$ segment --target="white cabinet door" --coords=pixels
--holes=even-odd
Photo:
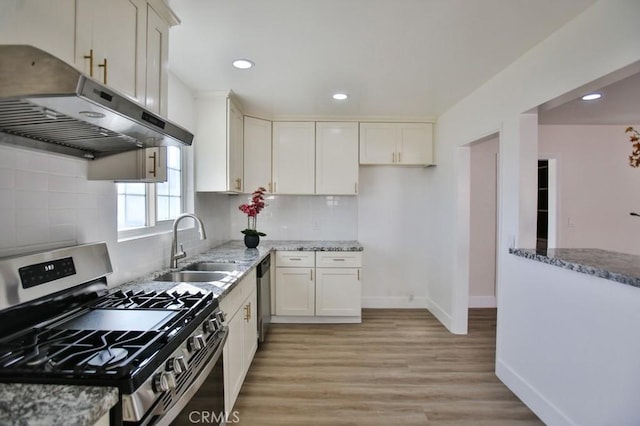
[[[145,0],[77,0],[76,50],[75,59],[76,67],[100,81],[140,102],[144,102],[144,75],[147,4]],[[92,54],[92,59],[88,58]]]
[[[314,194],[315,190],[315,122],[273,122],[273,192],[279,194]]]
[[[433,145],[432,136],[433,131],[431,123],[398,123],[398,130],[397,163],[405,165],[427,165],[433,163]]]
[[[243,356],[245,368],[247,371],[251,364],[257,349],[258,343],[257,320],[257,294],[256,287],[254,284],[253,290],[247,299],[246,299],[244,304],[246,311],[242,311],[244,318],[244,343]]]
[[[226,323],[228,327],[228,337],[223,352],[224,362],[225,400],[225,410],[230,413],[241,388],[244,378],[244,325],[243,308],[230,317],[228,316]]]
[[[76,5],[76,0],[58,0],[54,1],[32,0],[1,0],[0,5],[0,39],[3,44],[23,44],[32,45],[52,54],[70,64],[74,65],[74,49]]]
[[[397,129],[394,123],[360,123],[360,164],[394,164],[396,153],[396,141]]]
[[[251,192],[259,187],[263,187],[271,192],[272,188],[271,182],[272,166],[272,126],[270,121],[249,117],[244,117],[244,187],[246,192]]]
[[[357,193],[358,179],[358,124],[354,122],[317,122],[316,127],[316,152],[315,157],[316,163],[315,194],[342,195],[353,195]]]
[[[316,286],[315,288],[316,316],[361,316],[361,295],[360,272],[360,268],[317,268]]]
[[[227,139],[228,145],[228,188],[236,192],[243,192],[243,170],[244,166],[243,153],[243,116],[240,110],[232,100],[228,98],[228,135]]]
[[[238,107],[230,98],[230,92],[216,92],[200,95],[195,101],[196,119],[195,138],[193,146],[194,150],[195,185],[196,191],[236,193],[241,192],[242,186],[242,134],[243,130],[242,121],[242,114]]]
[[[427,165],[433,164],[433,127],[431,123],[360,123],[360,164]]]
[[[314,268],[276,268],[276,310],[275,315],[292,316],[314,316],[315,312],[315,295]]]
[[[145,87],[145,102],[147,107],[158,114],[165,116],[167,115],[167,102],[168,80],[167,74],[168,58],[168,47],[169,25],[164,21],[160,17],[152,7],[147,6],[146,64]]]

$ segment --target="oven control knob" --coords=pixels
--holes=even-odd
[[[205,332],[210,333],[215,333],[220,327],[219,323],[217,318],[212,318],[207,320],[204,324],[204,328]]]
[[[167,369],[168,369],[176,374],[180,374],[187,370],[187,364],[185,359],[183,356],[179,356],[175,358],[171,358],[167,363]]]
[[[225,321],[226,317],[225,313],[223,311],[219,311],[215,313],[215,315],[219,322],[222,323]]]
[[[205,347],[205,342],[204,337],[200,334],[190,337],[189,342],[189,349],[191,352],[195,352],[200,350]]]
[[[156,393],[163,392],[167,391],[176,387],[176,383],[175,376],[173,372],[160,372],[162,373],[157,373],[153,380],[153,388]]]

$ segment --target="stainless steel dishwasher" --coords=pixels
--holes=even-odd
[[[259,342],[264,342],[267,333],[271,318],[270,284],[270,255],[261,261],[257,267],[257,286],[258,308],[258,328]]]

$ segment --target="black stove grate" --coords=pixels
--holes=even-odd
[[[47,329],[43,330],[34,330],[10,342],[4,344],[0,353],[0,375],[7,372],[13,375],[35,373],[63,377],[74,377],[93,376],[117,378],[131,375],[133,369],[155,352],[162,343],[162,337],[164,333],[156,331],[136,331],[68,330]]]
[[[167,291],[160,292],[128,291],[118,290],[99,299],[93,306],[94,308],[137,309],[158,309],[187,310],[191,309],[202,302],[213,299],[212,293],[182,293]]]

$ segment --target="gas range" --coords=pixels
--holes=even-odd
[[[121,404],[111,416],[112,422],[138,425],[167,424],[188,401],[216,364],[221,367],[222,349],[228,333],[222,312],[212,293],[183,285],[167,291],[108,291],[106,276],[112,271],[106,246],[102,243],[74,247],[0,260],[0,382],[9,382],[102,386],[118,387]]]

